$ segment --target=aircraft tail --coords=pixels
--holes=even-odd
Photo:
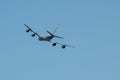
[[[63,37],[58,36],[54,35],[54,37],[64,39]]]
[[[47,30],[48,33],[52,36],[58,38],[65,39],[63,37],[57,36],[49,31]]]
[[[54,34],[53,34],[49,31],[47,29],[47,33],[48,33],[52,36],[54,36]]]
[[[54,36],[55,34],[58,29],[58,27],[56,27],[53,32]]]

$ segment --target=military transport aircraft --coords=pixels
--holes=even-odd
[[[28,25],[24,24],[27,28],[26,32],[30,32],[34,33],[30,36],[34,37],[37,36],[39,41],[46,41],[52,43],[52,46],[56,46],[57,44],[61,45],[62,50],[63,49],[67,47],[66,46],[70,47],[74,47],[75,46],[65,45],[67,44],[62,44],[57,42],[53,42],[51,41],[54,37],[64,39],[63,37],[57,36],[55,35],[56,29],[53,34],[52,32],[51,34],[51,32],[47,30],[46,32],[49,34],[45,35],[40,35],[31,29]]]

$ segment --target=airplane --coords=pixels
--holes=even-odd
[[[28,25],[24,24],[24,26],[28,27],[27,28],[26,32],[30,32],[34,33],[30,36],[34,37],[37,36],[39,41],[46,41],[52,43],[52,46],[56,46],[57,44],[61,45],[62,50],[63,49],[67,47],[65,46],[71,47],[75,47],[73,46],[69,46],[71,45],[62,44],[57,42],[53,42],[51,41],[55,36],[55,38],[59,38],[64,39],[63,37],[57,36],[55,35],[56,29],[52,34],[51,32],[47,30],[46,32],[49,34],[45,35],[40,35],[31,29]]]

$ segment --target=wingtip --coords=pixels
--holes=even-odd
[[[25,24],[24,24],[25,26],[27,25]]]
[[[26,26],[28,29],[29,27],[29,26],[25,24],[23,25]]]

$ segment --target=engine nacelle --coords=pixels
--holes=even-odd
[[[62,49],[66,48],[66,45],[62,45],[61,49],[62,47]]]
[[[56,46],[56,43],[53,43],[52,46]]]
[[[30,35],[33,37],[36,35],[34,34]]]
[[[26,32],[29,32],[31,30],[27,29]]]

